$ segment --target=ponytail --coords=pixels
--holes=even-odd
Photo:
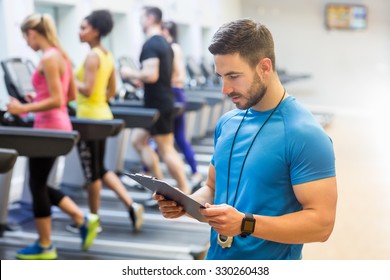
[[[57,48],[66,59],[70,61],[69,57],[65,51],[62,47],[58,38],[57,32],[53,18],[48,14],[41,14],[43,15],[36,14],[32,14],[25,19],[21,25],[21,30],[23,33],[27,33],[27,31],[31,29],[36,31],[47,39],[50,44]]]

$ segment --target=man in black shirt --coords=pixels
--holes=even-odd
[[[158,146],[158,152],[167,166],[171,175],[177,182],[178,187],[185,193],[191,192],[185,173],[184,164],[174,146],[174,120],[175,116],[174,99],[174,94],[171,88],[171,81],[173,65],[173,52],[170,46],[166,40],[162,35],[162,11],[156,7],[144,7],[141,18],[141,22],[146,38],[140,56],[141,70],[137,71],[123,67],[121,71],[122,76],[134,80],[138,80],[144,84],[144,106],[148,108],[155,108],[159,110],[160,116],[158,120],[149,131],[139,128],[132,131],[132,143],[139,154],[143,162],[153,174],[157,178],[162,179],[163,175],[159,165],[159,160],[157,155],[147,141],[151,135]]]

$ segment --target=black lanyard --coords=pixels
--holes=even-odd
[[[277,105],[270,114],[265,121],[261,126],[254,137],[247,151],[243,161],[239,176],[232,206],[234,207],[236,200],[239,187],[244,167],[246,160],[251,149],[258,135],[263,128],[270,119],[281,103],[285,95],[286,91],[284,88],[284,92],[282,97]],[[230,151],[228,166],[227,188],[226,195],[226,204],[228,204],[229,193],[230,173],[232,155],[235,142],[236,138],[249,109],[247,109],[235,133]]]

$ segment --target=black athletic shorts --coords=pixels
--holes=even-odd
[[[151,135],[167,134],[172,133],[173,133],[174,129],[174,121],[176,112],[174,107],[172,110],[168,111],[160,112],[159,118],[158,119],[152,126],[150,130]]]

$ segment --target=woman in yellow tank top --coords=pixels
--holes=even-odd
[[[76,71],[76,83],[78,90],[76,116],[80,118],[86,118],[102,120],[112,119],[113,117],[108,102],[116,93],[116,84],[114,62],[112,54],[101,45],[101,38],[109,34],[113,27],[113,21],[111,13],[107,10],[95,10],[82,21],[79,34],[81,42],[88,43],[91,49],[84,62]],[[104,165],[105,145],[105,140],[93,141],[82,141],[78,142],[78,149],[87,183],[89,206],[91,213],[98,213],[100,202],[100,192],[103,184],[114,191],[118,197],[125,205],[134,230],[138,231],[142,227],[144,207],[140,204],[134,203],[132,198],[128,194],[126,189],[114,172],[107,170]],[[71,225],[67,227],[70,231],[76,231],[75,226]]]
[[[112,54],[101,46],[96,46],[91,49],[90,55],[88,55],[84,65],[80,65],[76,71],[76,77],[78,81],[84,81],[78,84],[79,93],[77,97],[77,117],[99,119],[103,120],[106,119],[112,119],[113,117],[107,101],[115,95],[116,86],[115,81],[115,77],[114,60]],[[84,68],[88,66],[88,70]]]

